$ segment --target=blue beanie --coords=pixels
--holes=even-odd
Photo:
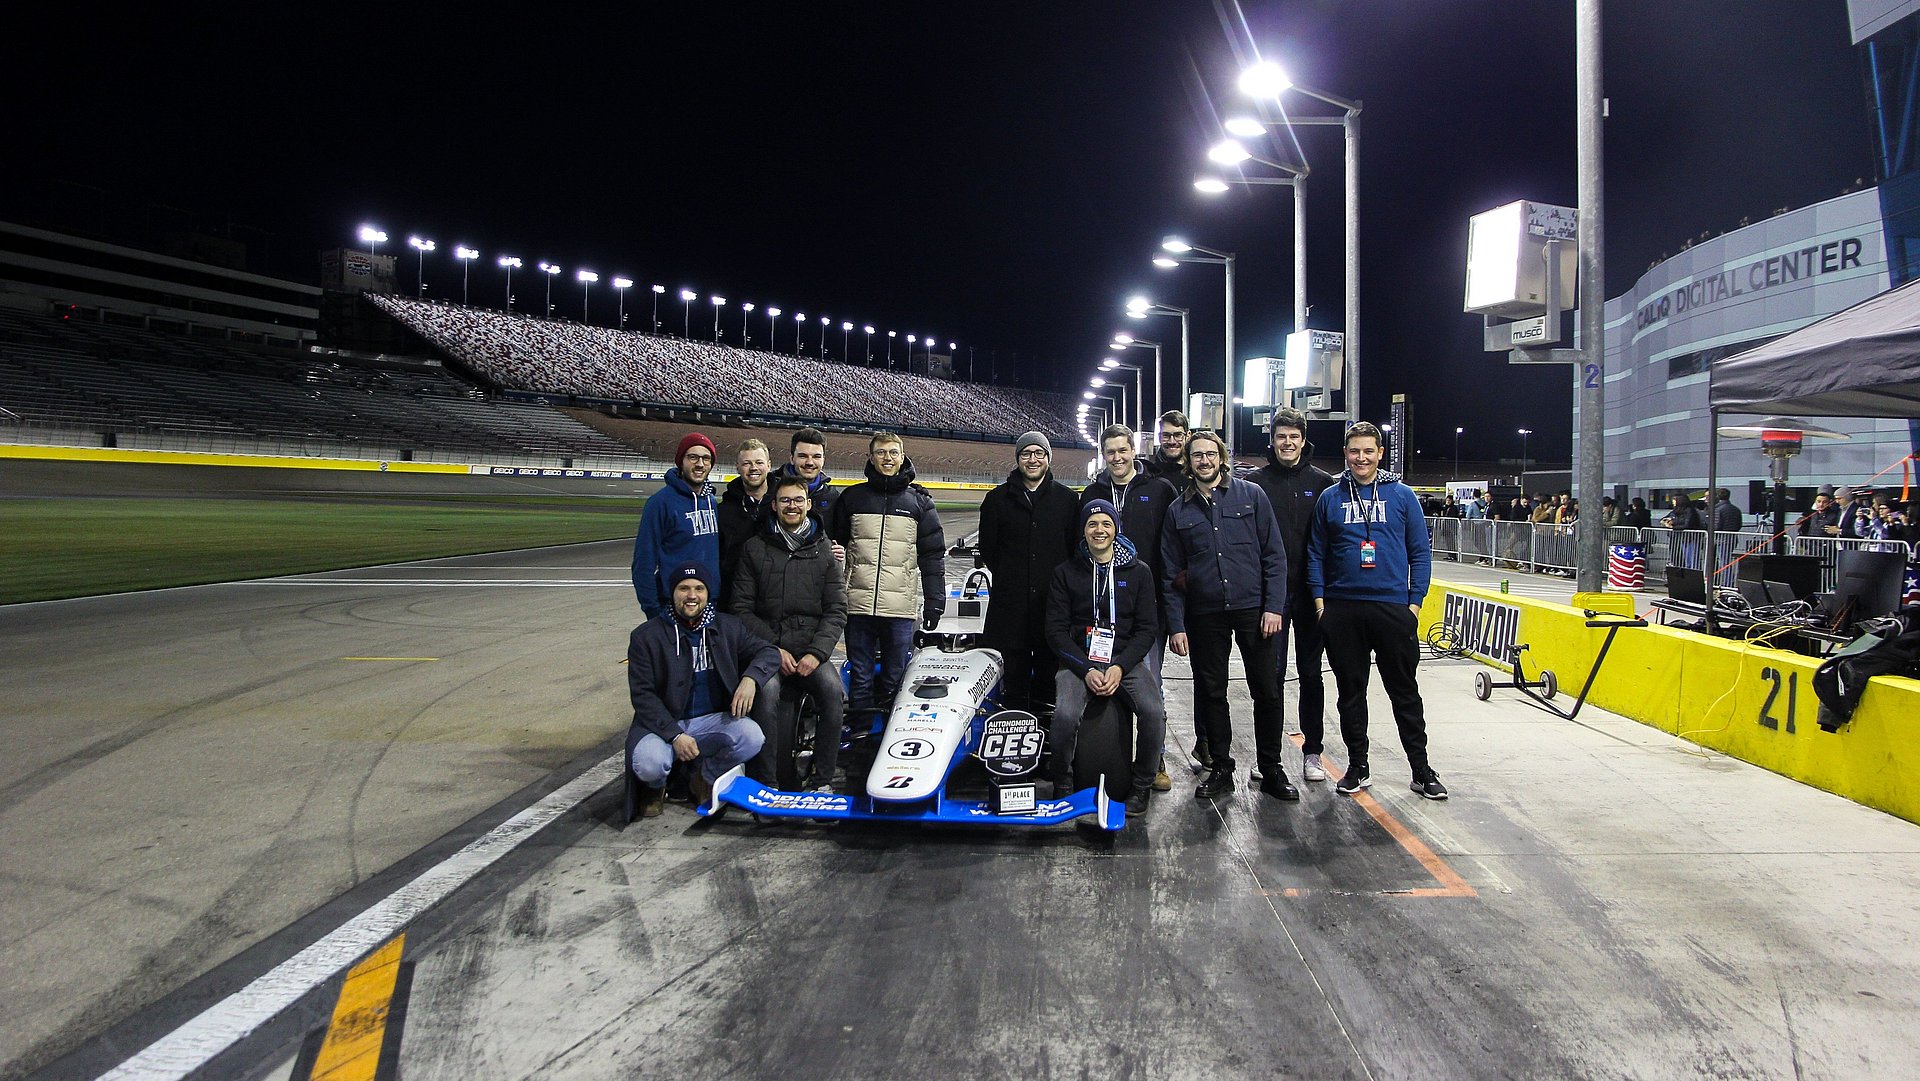
[[[1087,521],[1092,514],[1101,513],[1108,515],[1114,522],[1116,533],[1121,532],[1121,517],[1115,506],[1107,500],[1095,498],[1086,502],[1080,510],[1079,521],[1080,530],[1084,533]]]
[[[704,566],[696,562],[691,562],[678,567],[669,574],[667,583],[669,591],[676,588],[680,582],[689,579],[696,579],[708,588],[710,594],[713,590],[713,576]]]

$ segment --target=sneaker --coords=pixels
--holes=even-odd
[[[1427,799],[1434,800],[1447,800],[1449,793],[1436,774],[1429,773],[1425,780],[1417,779],[1413,780],[1410,786],[1411,791]]]
[[[1171,777],[1167,771],[1164,754],[1159,761],[1157,771],[1151,785],[1152,791],[1163,792],[1170,791],[1172,787]]]
[[[651,818],[660,816],[664,809],[664,788],[643,787],[640,800],[639,815],[643,818]]]
[[[1147,812],[1149,801],[1150,789],[1146,787],[1134,787],[1130,791],[1125,803],[1125,809],[1129,818],[1141,816]]]
[[[809,774],[801,784],[799,790],[804,793],[823,794],[833,794],[833,787],[831,781],[816,774]]]
[[[1306,781],[1315,782],[1326,780],[1327,776],[1322,763],[1321,754],[1309,754],[1304,757],[1302,776]]]
[[[1351,795],[1371,785],[1368,767],[1364,764],[1350,765],[1346,773],[1336,785],[1336,791],[1343,794]]]

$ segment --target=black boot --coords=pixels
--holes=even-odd
[[[1216,769],[1211,771],[1196,789],[1195,793],[1196,799],[1212,800],[1229,794],[1235,790],[1235,782],[1231,771]]]
[[[1300,797],[1297,789],[1288,779],[1284,772],[1278,764],[1269,764],[1261,767],[1262,778],[1259,785],[1260,792],[1286,802],[1297,802]]]
[[[1135,785],[1131,790],[1125,802],[1126,812],[1129,818],[1142,816],[1147,812],[1152,787]]]

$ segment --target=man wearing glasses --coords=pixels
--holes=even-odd
[[[782,702],[756,766],[759,779],[784,790],[828,790],[833,782],[843,725],[844,693],[838,669],[829,662],[847,622],[847,593],[823,525],[813,513],[807,479],[787,473],[773,483],[771,499],[773,512],[761,530],[743,545],[729,607],[751,633],[773,643],[779,650]],[[804,780],[793,775],[793,748],[798,700],[803,693],[811,693],[820,713],[810,776]]]
[[[1029,431],[1016,440],[1016,466],[1006,480],[982,499],[978,551],[994,579],[981,642],[1001,652],[1005,662],[1003,704],[1008,708],[1026,710],[1044,718],[1051,714],[1055,698],[1054,679],[1059,667],[1046,636],[1046,603],[1054,569],[1067,560],[1078,540],[1078,499],[1074,492],[1051,476],[1051,442],[1039,431]]]
[[[1209,750],[1210,771],[1196,790],[1197,799],[1215,799],[1235,790],[1232,732],[1227,693],[1230,649],[1238,644],[1253,701],[1253,720],[1261,791],[1285,802],[1300,798],[1282,768],[1283,721],[1273,638],[1282,629],[1287,608],[1288,557],[1272,507],[1264,492],[1251,482],[1231,476],[1227,468],[1224,441],[1210,429],[1191,432],[1186,441],[1187,484],[1169,508],[1162,532],[1161,553],[1172,652],[1192,658],[1196,731]]]
[[[673,570],[693,564],[706,568],[719,567],[720,553],[717,502],[709,477],[716,460],[715,443],[701,432],[684,435],[676,450],[675,465],[667,471],[663,488],[646,499],[636,537],[631,573],[637,598],[649,620],[659,619],[673,610],[673,585],[666,579]],[[721,583],[708,583],[717,590]]]

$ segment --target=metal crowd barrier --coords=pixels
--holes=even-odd
[[[1577,529],[1590,528],[1583,522],[1573,527],[1541,523],[1433,517],[1427,518],[1435,559],[1542,573],[1572,574],[1577,561]],[[1607,546],[1637,544],[1646,550],[1648,584],[1662,583],[1667,565],[1702,570],[1707,536],[1705,530],[1679,531],[1663,528],[1606,527],[1604,541]],[[1836,589],[1838,554],[1846,549],[1905,553],[1909,563],[1920,562],[1920,552],[1907,542],[1827,537],[1788,536],[1788,553],[1821,557],[1821,590]],[[1738,570],[1728,565],[1745,552],[1771,550],[1771,532],[1745,531],[1716,534],[1713,566],[1727,568],[1716,577],[1716,585],[1733,586]]]

